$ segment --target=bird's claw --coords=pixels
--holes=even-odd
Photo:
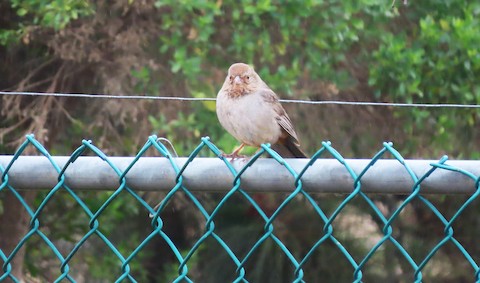
[[[236,159],[247,158],[247,156],[245,155],[239,155],[239,154],[235,152],[230,154],[222,153],[221,155],[222,157],[227,158],[231,158],[230,162],[231,161],[232,161]]]

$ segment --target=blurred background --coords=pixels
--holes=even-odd
[[[126,1],[26,0],[0,1],[0,90],[210,98],[216,97],[231,63],[248,62],[282,99],[423,103],[480,104],[480,22],[480,3],[473,1],[410,0],[407,5],[389,0],[206,1],[130,0]],[[151,133],[171,139],[180,156],[187,156],[200,142],[200,137],[207,136],[223,151],[230,152],[238,144],[217,122],[214,102],[196,101],[131,100],[0,95],[0,154],[12,154],[28,133],[32,133],[54,155],[69,155],[87,138],[109,155],[134,156]],[[392,141],[405,158],[439,159],[444,153],[455,159],[478,159],[480,155],[480,109],[283,104],[294,123],[303,148],[311,155],[327,140],[346,158],[370,158],[381,149],[383,141]],[[102,231],[127,255],[146,237],[151,229],[146,210],[125,194],[114,202],[100,218]],[[393,224],[396,237],[419,263],[444,236],[443,225],[422,203],[412,202]],[[66,194],[58,193],[40,217],[42,229],[65,255],[88,230],[88,218],[75,201]],[[360,199],[351,203],[341,217],[334,222],[336,235],[358,262],[381,237],[383,225]],[[262,234],[264,222],[246,201],[239,196],[222,209],[216,219],[217,231],[241,258]],[[299,259],[323,234],[323,222],[301,198],[286,207],[275,223],[280,237]],[[91,238],[72,260],[70,274],[79,282],[111,282],[121,274],[118,259],[97,239]],[[180,249],[187,252],[203,233],[205,221],[184,196],[178,195],[162,213],[166,232]],[[59,264],[52,252],[39,238],[32,238],[15,259],[14,272],[29,282],[51,282],[60,275]],[[159,238],[135,258],[132,271],[139,282],[168,282],[177,277],[178,263],[164,241]],[[197,282],[228,282],[235,278],[235,266],[213,240],[204,245],[189,262],[190,277]],[[332,243],[321,246],[304,268],[306,282],[352,282],[353,270],[350,264]],[[291,282],[294,270],[283,252],[271,242],[267,242],[247,264],[247,278],[252,282]],[[364,282],[412,282],[413,272],[407,260],[390,244],[385,244],[364,268]],[[12,193],[3,189],[0,193],[0,248],[8,255],[28,229],[29,215]],[[474,270],[455,247],[446,245],[423,270],[425,280],[431,282],[472,282]],[[480,258],[478,209],[474,202],[454,225],[456,237],[476,260]],[[429,196],[448,220],[468,196]],[[371,196],[387,217],[400,205],[404,196]],[[335,209],[345,196],[318,195],[314,198],[329,214]],[[111,193],[79,192],[94,212]],[[272,211],[284,197],[268,193],[255,196],[265,211]],[[24,199],[35,209],[47,193],[22,192]],[[223,194],[197,195],[210,212]],[[206,150],[202,156],[214,156]]]

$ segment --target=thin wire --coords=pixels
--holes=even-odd
[[[35,96],[49,96],[62,97],[85,98],[108,99],[126,99],[135,100],[139,99],[150,100],[169,100],[190,101],[215,101],[215,98],[200,98],[178,97],[172,97],[150,96],[142,96],[120,95],[93,94],[68,93],[54,93],[32,92],[8,92],[0,91],[0,95],[12,95]]]
[[[480,108],[480,105],[474,104],[441,104],[419,103],[399,103],[377,102],[366,102],[344,101],[315,101],[293,100],[281,100],[279,101],[289,103],[312,104],[324,104],[343,105],[366,106],[381,106],[404,107],[415,107],[438,108]]]
[[[183,97],[146,96],[118,95],[94,94],[64,93],[54,93],[32,92],[8,92],[0,91],[0,95],[12,95],[35,96],[50,96],[61,97],[84,98],[107,99],[120,99],[141,100],[139,99],[148,100],[159,100],[182,101],[216,101],[216,98],[205,98]],[[340,105],[363,106],[411,107],[424,108],[480,108],[480,104],[442,104],[420,103],[400,103],[378,102],[339,101],[317,101],[281,99],[280,102],[285,103],[305,104],[316,105]]]

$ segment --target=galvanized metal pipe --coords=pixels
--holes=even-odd
[[[77,159],[66,171],[66,184],[75,190],[113,190],[119,186],[119,178],[106,162],[97,157],[84,156]],[[44,156],[21,156],[14,163],[8,174],[8,182],[17,190],[43,190],[53,188],[58,182],[58,174]],[[195,158],[183,174],[183,183],[190,191],[219,191],[224,192],[232,188],[234,178],[223,162],[217,158]],[[400,163],[395,160],[379,160],[361,179],[362,191],[368,193],[399,194],[407,194],[411,193],[414,182]],[[336,159],[318,159],[302,178],[303,187],[307,192],[324,193],[352,193],[354,182],[345,168]],[[175,184],[175,172],[167,159],[160,157],[142,157],[126,176],[128,185],[133,189],[140,191],[169,191]],[[241,177],[241,186],[244,190],[252,192],[263,192],[270,191],[289,192],[294,189],[294,179],[290,173],[273,159],[261,159],[256,161]],[[472,194],[475,190],[475,185],[473,180],[459,173],[442,169],[438,169],[421,184],[421,192],[428,194]],[[430,164],[439,162],[435,160],[406,160],[406,162],[419,178],[432,168]],[[476,176],[480,176],[480,161],[465,160],[447,161],[447,164],[469,171]],[[347,159],[346,161],[358,175],[371,160],[365,159]],[[121,170],[126,169],[134,157],[110,157],[111,161]],[[296,172],[300,172],[309,160],[305,159],[286,159]],[[0,164],[4,170],[13,157],[9,155],[0,155]],[[56,156],[52,159],[62,168],[70,157]],[[239,170],[246,164],[246,160],[240,159],[233,162],[234,167]],[[181,169],[188,158],[178,158],[174,160]]]

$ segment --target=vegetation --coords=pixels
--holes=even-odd
[[[480,87],[476,80],[480,77],[480,4],[473,1],[410,1],[406,7],[399,0],[392,10],[390,1],[381,0],[209,1],[133,0],[126,1],[11,0],[0,2],[0,90],[99,93],[123,95],[214,97],[223,82],[226,70],[231,63],[240,61],[253,64],[262,77],[281,97],[311,100],[384,101],[392,102],[480,104]],[[228,153],[237,143],[218,125],[213,102],[140,101],[8,96],[0,96],[0,148],[3,153],[12,153],[26,133],[33,133],[54,154],[69,154],[87,137],[108,154],[134,155],[151,133],[169,138],[180,155],[188,155],[203,136],[210,136],[215,144]],[[330,105],[318,106],[288,104],[286,108],[298,130],[303,147],[312,155],[324,140],[331,140],[334,146],[347,157],[371,157],[385,140],[392,140],[406,157],[437,158],[443,154],[466,159],[480,157],[479,111],[475,109],[379,108]],[[41,223],[53,231],[61,231],[66,247],[78,240],[74,237],[86,232],[88,220],[67,195],[59,195],[56,200],[64,200],[50,206]],[[125,209],[132,200],[127,197],[118,199],[118,210],[110,209],[102,222],[106,233],[113,234],[124,252],[130,250],[148,231],[148,227],[116,226],[144,216],[145,212],[133,208]],[[180,247],[188,250],[194,238],[184,225],[201,232],[201,224],[189,209],[173,209],[183,204],[180,196],[162,216],[176,223],[164,229],[171,229]],[[443,233],[437,226],[426,236],[422,230],[433,225],[425,208],[412,206],[411,213],[416,223],[402,218],[397,225],[408,228],[402,237],[413,239],[411,247],[421,253],[422,241],[433,241]],[[145,267],[145,274],[138,274],[139,279],[168,280],[178,266],[173,258],[158,259],[159,255],[146,253],[135,263]],[[109,282],[119,271],[111,257],[98,264],[98,255],[85,253],[85,263],[78,263],[78,270],[91,270],[88,276]],[[0,235],[4,235],[10,219],[29,219],[12,195],[3,190],[0,194]],[[49,281],[59,275],[39,270],[39,262],[48,262],[48,251],[27,252],[23,273]],[[457,208],[461,198],[434,199],[447,215]],[[109,193],[99,195],[81,194],[90,207],[98,207]],[[366,281],[383,281],[389,275],[370,267]],[[469,271],[458,267],[448,278],[459,283]],[[198,277],[210,282],[201,271],[202,259],[195,257],[191,263],[197,269]],[[225,225],[224,234],[239,237],[239,225]],[[297,246],[313,241],[298,234],[288,235]],[[477,252],[475,239],[464,236],[464,247]],[[218,251],[208,244],[199,256],[207,258]],[[283,261],[260,263],[272,270],[283,267]],[[307,281],[315,281],[327,272],[336,269],[320,269]],[[44,197],[24,192],[25,198],[35,204]],[[396,199],[377,198],[389,208],[396,206]],[[292,215],[301,215],[302,203],[298,202],[290,210]],[[460,257],[446,250],[442,256],[453,262]],[[461,217],[475,219],[476,209],[471,209]],[[406,268],[396,279],[413,278]],[[0,238],[1,249],[10,251],[7,241]],[[248,208],[231,206],[233,210],[248,214]],[[296,223],[290,217],[280,220],[287,226]],[[437,282],[440,275],[433,272],[428,277]],[[369,212],[356,203],[357,208],[367,217]],[[263,229],[260,221],[252,226],[248,229]],[[213,205],[217,196],[211,196],[205,201]],[[341,235],[346,242],[352,241],[351,235]],[[64,227],[54,220],[62,216]],[[327,207],[336,203],[327,197]],[[165,249],[159,241],[152,246]],[[476,235],[467,228],[464,235]],[[20,235],[23,223],[16,224]],[[230,219],[228,210],[222,217]],[[114,234],[117,228],[125,233]],[[334,268],[342,269],[343,262]],[[102,246],[93,241],[92,246]]]

